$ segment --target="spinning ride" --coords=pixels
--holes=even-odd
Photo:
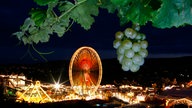
[[[80,48],[76,50],[72,57],[70,61],[69,68],[69,75],[70,83],[73,88],[73,89],[77,94],[82,95],[91,95],[95,93],[99,86],[102,78],[102,64],[99,56],[96,51],[93,48],[85,46],[84,47],[80,47]]]

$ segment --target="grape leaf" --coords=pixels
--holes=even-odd
[[[41,34],[40,36],[38,32],[37,34],[34,34],[30,36],[30,38],[33,42],[37,44],[37,42],[38,44],[41,39]]]
[[[91,28],[92,22],[93,24],[95,20],[94,19],[92,16],[97,16],[99,12],[99,10],[97,4],[97,0],[88,0],[86,1],[73,9],[70,13],[69,12],[71,18],[76,22],[82,26],[83,28],[87,30]],[[80,2],[82,2],[82,0],[77,1]]]
[[[60,23],[55,23],[52,27],[52,28],[55,33],[58,33],[56,34],[60,37],[62,37],[65,32],[66,28],[59,24]]]
[[[148,0],[111,0],[113,4],[117,6],[118,10],[118,15],[120,19],[120,23],[121,25],[125,25],[127,23],[131,21],[134,23],[139,23],[140,25],[144,25],[149,21],[152,19],[153,13],[154,11],[150,5],[149,6]]]
[[[40,42],[44,43],[42,42],[48,42],[50,38],[50,35],[48,34],[52,34],[52,30],[51,32],[49,27],[47,27],[43,29],[39,34],[40,38]]]
[[[133,3],[130,7],[127,12],[127,19],[129,19],[134,23],[139,23],[140,25],[144,25],[149,21],[152,19],[153,11],[154,10],[150,7],[152,6],[146,5],[144,1],[142,1],[139,3],[140,0],[135,0],[135,2],[133,2]]]
[[[132,1],[134,0],[111,0],[112,3],[117,5],[118,7],[123,6],[128,6],[126,5]]]
[[[57,0],[34,0],[34,3],[35,1],[38,5],[43,6],[45,6],[49,4],[49,3],[53,3],[59,1]]]
[[[45,20],[44,23],[42,23],[41,27],[45,27],[49,26],[53,24],[57,21],[57,18],[52,17],[48,16]]]
[[[35,9],[33,8],[30,13],[31,15],[31,19],[33,19],[36,25],[39,26],[45,21],[47,14],[46,15],[46,10],[38,9],[40,8]]]
[[[66,1],[61,1],[59,4],[58,9],[60,12],[64,14],[65,12],[71,9],[74,5],[73,3]]]
[[[108,10],[109,13],[114,13],[117,8],[116,9],[116,5],[115,5],[110,1],[112,0],[101,0],[101,4],[99,4],[100,7]]]
[[[128,8],[126,7],[121,7],[118,11],[118,15],[120,19],[120,25],[122,26],[128,23],[128,22],[131,20],[127,19],[126,13],[127,15]]]
[[[31,42],[30,38],[29,38],[25,36],[24,37],[23,35],[22,40],[24,44],[24,45],[28,44],[32,43]]]
[[[30,34],[34,34],[38,32],[38,28],[34,26],[33,26],[29,28],[28,31]]]
[[[34,26],[35,24],[35,22],[29,17],[25,19],[24,24],[19,28],[23,30],[21,31],[27,31],[28,30],[30,26]]]
[[[69,20],[70,17],[69,16],[65,16],[61,18],[59,22],[60,22],[60,25],[64,27],[68,27],[70,22],[70,18]]]
[[[50,34],[52,34],[52,31],[49,30],[52,30],[48,27],[44,28],[41,28],[37,33],[33,34],[32,33],[29,37],[33,42],[37,44],[37,43],[42,42],[48,42],[50,38]]]
[[[153,25],[153,26],[159,28],[170,28],[174,26],[177,27],[187,24],[192,24],[192,10],[191,12],[192,6],[192,1],[190,0],[162,0],[162,4],[160,9],[157,12],[153,20],[152,19]]]
[[[18,32],[16,32],[11,35],[16,35],[16,37],[20,40],[21,40],[24,34],[24,32],[20,31]]]

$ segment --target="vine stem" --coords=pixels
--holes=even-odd
[[[79,5],[87,1],[88,0],[84,0],[82,1],[76,3],[78,4],[76,4],[64,13],[63,14],[59,16],[59,20],[61,18],[67,14],[72,10],[75,8]]]
[[[42,58],[47,62],[48,60],[42,55],[49,54],[50,54],[54,52],[54,51],[49,52],[47,53],[39,52],[33,45],[32,43],[31,45],[34,51],[38,53],[41,57]]]
[[[67,26],[66,32],[70,29],[74,22],[74,19],[68,27]]]
[[[40,52],[32,45],[34,44],[31,44],[33,49],[38,53],[44,55],[53,53],[54,51],[49,52],[45,53],[44,52]]]
[[[33,57],[33,56],[30,50],[30,45],[28,45],[28,48],[26,52],[20,59],[24,59],[27,55],[28,53],[29,55],[32,59],[36,61],[37,59]]]
[[[56,13],[52,10],[53,11],[51,11],[56,18],[58,17]]]

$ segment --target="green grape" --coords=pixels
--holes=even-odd
[[[138,65],[141,66],[144,64],[144,58],[142,58],[140,62],[139,61]]]
[[[137,33],[137,36],[134,38],[137,40],[141,40],[142,36],[141,38],[141,33]]]
[[[139,52],[140,55],[144,58],[148,56],[148,51],[145,49],[141,48],[141,50]]]
[[[122,54],[124,54],[125,49],[121,44],[117,49],[117,53]]]
[[[123,32],[119,31],[115,33],[115,39],[121,40],[124,36]]]
[[[132,59],[134,64],[135,64],[139,65],[143,58],[138,54],[135,54]]]
[[[135,64],[132,64],[132,66],[130,66],[130,70],[133,72],[137,72],[140,68],[140,66]]]
[[[121,41],[117,39],[113,41],[113,46],[116,50],[121,44]]]
[[[122,69],[125,71],[129,71],[129,66],[123,65],[122,64]]]
[[[137,36],[137,32],[131,28],[126,28],[124,32],[125,36],[128,38],[133,39]]]
[[[131,66],[132,64],[132,59],[125,57],[124,57],[122,61],[122,64],[126,66]]]
[[[132,46],[132,42],[130,40],[126,39],[124,41],[123,39],[122,45],[123,45],[125,49],[130,49]]]
[[[136,32],[131,28],[126,28],[124,31],[125,36],[128,38],[130,38],[133,34],[133,32]]]
[[[134,29],[132,32],[132,36],[131,34],[130,39],[135,39],[137,35],[137,33]]]
[[[124,53],[127,58],[132,58],[135,54],[133,50],[131,49],[126,49]]]
[[[121,64],[124,57],[124,55],[122,54],[118,54],[117,52],[117,59],[119,62]]]
[[[141,42],[140,40],[140,44],[142,48],[146,49],[148,46],[148,42],[146,40],[142,40]]]
[[[139,43],[135,42],[135,44],[134,42],[132,48],[134,52],[139,52],[141,48],[141,45]]]

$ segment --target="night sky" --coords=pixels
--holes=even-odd
[[[41,52],[47,52],[54,51],[54,53],[45,56],[48,61],[57,60],[61,60],[70,59],[75,50],[82,46],[89,46],[94,48],[98,53],[102,59],[111,58],[116,58],[116,51],[113,47],[114,36],[115,32],[119,31],[123,31],[127,27],[132,27],[129,25],[122,27],[120,27],[118,18],[116,15],[108,13],[107,10],[100,10],[99,16],[95,17],[95,21],[89,31],[84,30],[80,25],[76,24],[73,25],[70,31],[67,32],[64,36],[60,38],[56,36],[52,35],[49,42],[36,45],[34,46]],[[19,31],[19,27],[23,24],[24,20],[28,17],[28,14],[31,9],[36,6],[33,0],[3,0],[0,4],[0,38],[0,63],[23,63],[40,62],[45,61],[31,49],[31,53],[34,57],[38,59],[38,61],[34,61],[27,52],[28,46],[18,45],[19,41],[16,37],[12,36],[12,33]],[[149,44],[148,50],[149,54],[148,58],[170,58],[188,56],[192,56],[192,26],[187,26],[178,28],[166,29],[158,29],[151,26],[151,24],[147,24],[146,26],[141,27],[140,32],[146,34],[146,39]]]

